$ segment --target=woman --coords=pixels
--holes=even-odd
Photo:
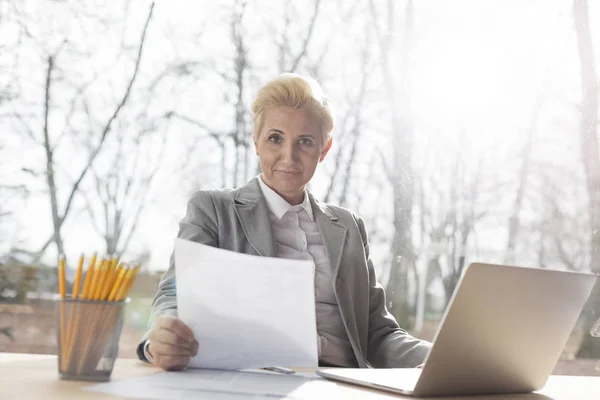
[[[345,209],[320,202],[305,189],[319,163],[323,161],[331,147],[334,122],[329,103],[323,96],[321,88],[314,80],[293,74],[284,74],[260,88],[252,108],[254,129],[253,138],[262,173],[242,187],[234,190],[197,191],[188,203],[186,215],[180,223],[179,237],[224,249],[255,255],[313,260],[315,264],[315,301],[320,365],[348,367],[415,367],[422,363],[431,347],[429,343],[415,339],[402,330],[386,308],[384,290],[376,281],[373,265],[370,258],[366,230],[362,219]],[[177,318],[174,259],[161,281],[153,303],[149,330],[138,347],[139,357],[167,370],[183,369],[202,344],[197,342],[190,328]]]

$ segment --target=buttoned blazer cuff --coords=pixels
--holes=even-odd
[[[150,340],[146,340],[146,341],[143,346],[143,352],[146,359],[149,363],[153,363],[154,361],[154,360],[148,349],[149,348]]]

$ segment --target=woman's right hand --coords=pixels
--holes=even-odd
[[[191,358],[197,354],[198,348],[198,342],[195,338],[191,329],[178,318],[162,316],[156,319],[154,327],[149,334],[149,340],[148,351],[152,357],[153,364],[165,370],[180,370],[185,368],[188,364]]]

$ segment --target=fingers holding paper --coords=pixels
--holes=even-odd
[[[166,370],[177,370],[185,368],[188,365],[190,358],[196,355],[198,350],[198,344],[191,329],[180,320],[172,317],[158,317],[155,324],[149,335],[149,345],[148,350],[152,356],[154,364]]]

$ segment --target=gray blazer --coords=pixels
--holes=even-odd
[[[366,230],[362,219],[345,209],[320,202],[309,193],[317,225],[322,236],[333,274],[332,283],[343,321],[359,367],[415,367],[423,362],[431,347],[429,343],[414,338],[401,329],[394,318],[387,310],[384,290],[376,280],[374,269],[370,256]],[[256,177],[242,187],[234,190],[203,190],[196,192],[188,203],[186,216],[181,220],[178,237],[212,246],[242,253],[272,257],[276,257],[275,248],[268,216],[268,208],[257,179]],[[177,316],[177,307],[175,283],[175,266],[172,256],[170,266],[162,278],[153,302],[149,326],[152,327],[155,318],[159,315]],[[143,346],[148,336],[147,332],[138,346],[138,356],[144,361]]]

